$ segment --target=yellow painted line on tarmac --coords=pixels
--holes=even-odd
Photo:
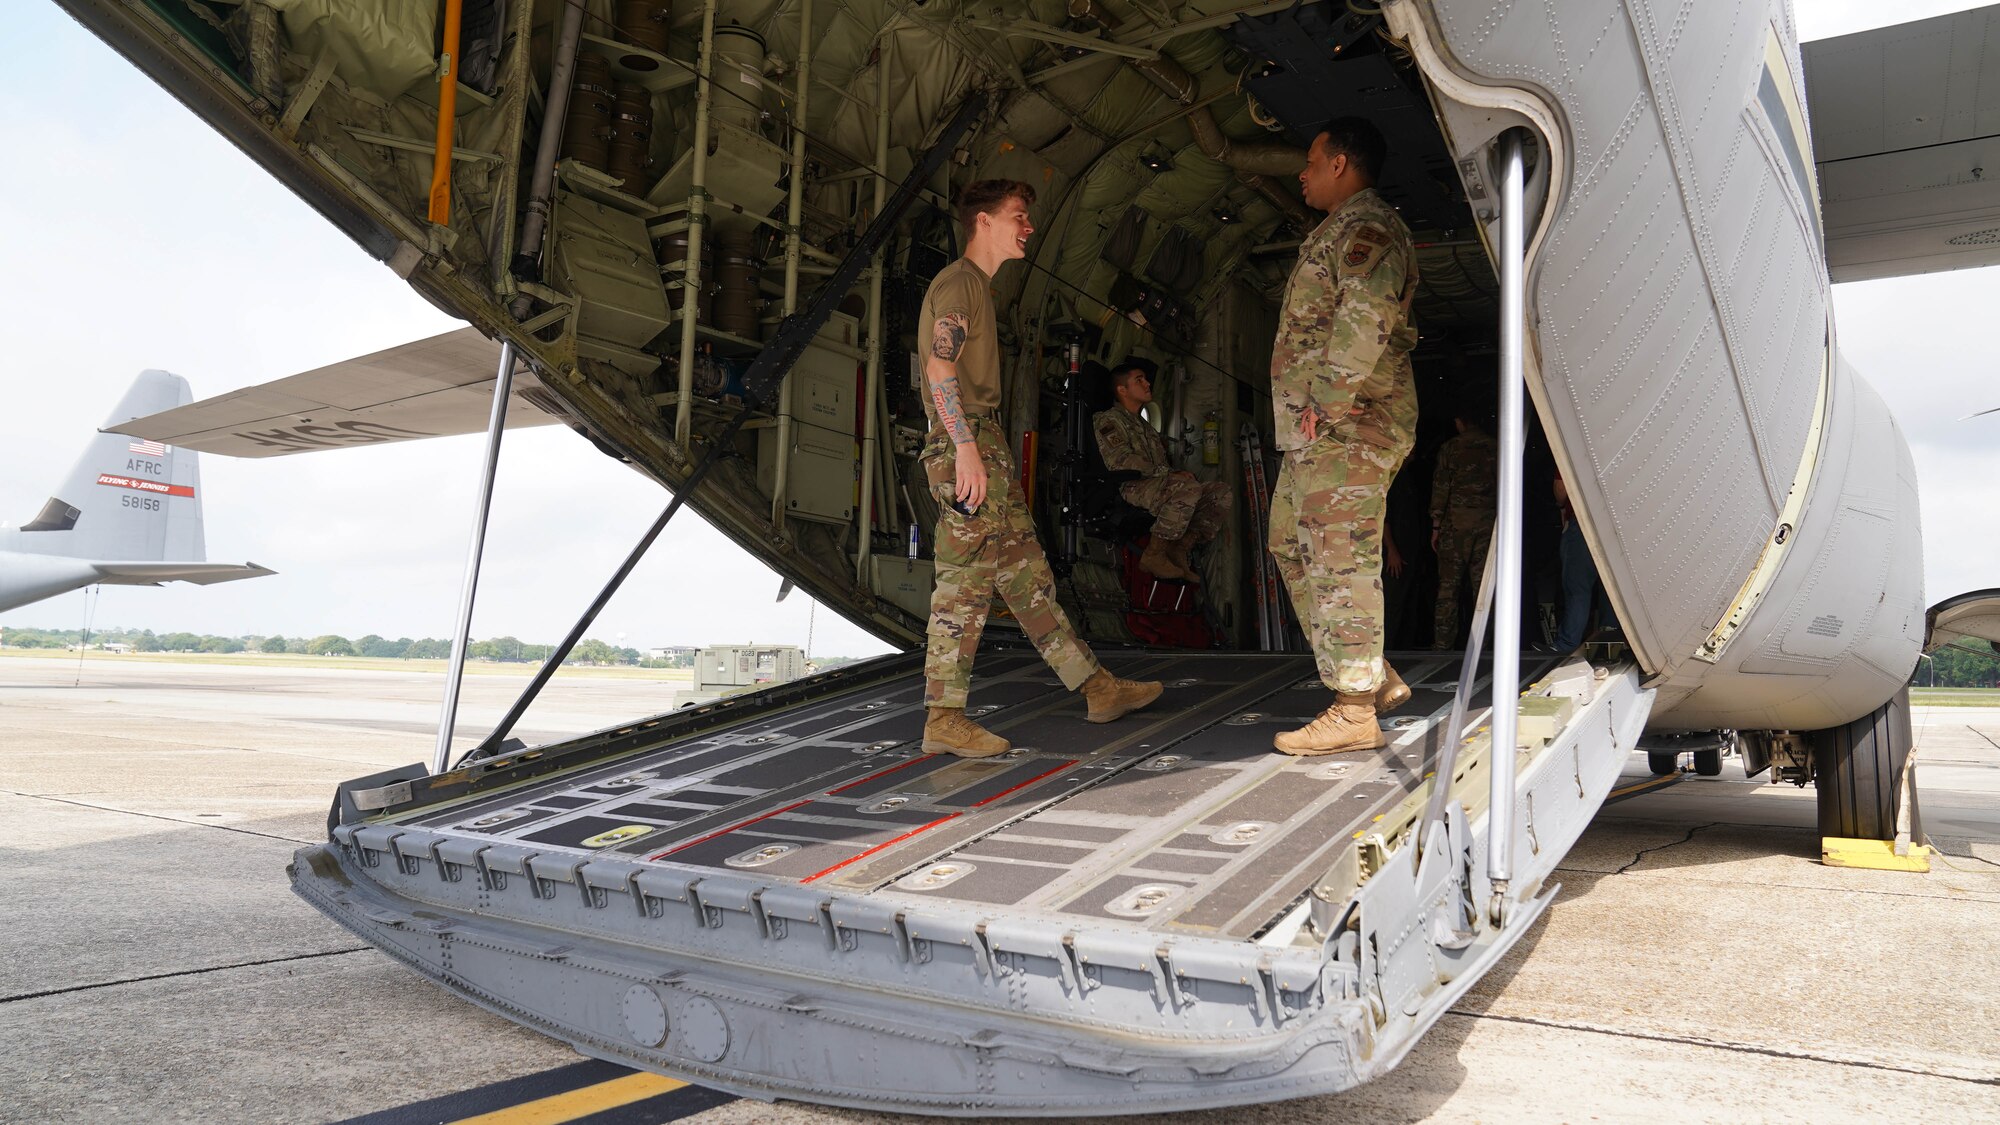
[[[635,1073],[623,1077],[456,1121],[451,1125],[555,1125],[664,1094],[688,1086],[685,1082],[650,1073]]]

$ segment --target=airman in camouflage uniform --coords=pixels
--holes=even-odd
[[[1078,637],[1057,600],[1053,578],[1022,495],[1005,431],[996,417],[971,417],[978,454],[989,475],[985,501],[969,516],[953,506],[956,485],[949,437],[942,429],[931,434],[921,459],[940,509],[935,535],[936,582],[932,597],[925,672],[927,705],[961,709],[966,706],[972,665],[992,599],[996,593],[1066,687],[1075,690],[1100,668],[1092,652]]]
[[[1150,363],[1128,359],[1114,375],[1117,405],[1093,416],[1093,426],[1104,467],[1111,472],[1135,472],[1142,475],[1119,486],[1123,500],[1149,512],[1156,518],[1139,565],[1157,579],[1197,580],[1187,552],[1213,538],[1225,522],[1233,498],[1225,482],[1202,482],[1190,472],[1173,470],[1162,438],[1138,413],[1152,399]]]
[[[925,666],[927,718],[921,746],[925,752],[984,758],[1010,749],[1009,741],[980,727],[965,715],[973,661],[996,591],[1066,688],[1084,692],[1091,722],[1108,722],[1155,700],[1163,688],[1158,682],[1137,683],[1112,677],[1077,636],[1058,603],[1054,583],[1020,487],[1001,417],[1000,365],[990,286],[993,275],[1004,262],[1025,256],[1034,192],[1026,183],[996,179],[967,185],[957,204],[958,218],[968,231],[967,255],[938,272],[919,312],[928,352],[925,363],[926,412],[932,425],[921,458],[940,512],[934,535],[935,585],[931,602]]]
[[[1307,203],[1331,213],[1305,240],[1283,296],[1271,367],[1276,447],[1284,453],[1271,506],[1269,545],[1312,646],[1322,681],[1336,692],[1336,703],[1304,729],[1278,734],[1273,745],[1288,754],[1315,755],[1382,746],[1385,742],[1375,715],[1408,699],[1408,690],[1382,659],[1382,528],[1389,485],[1413,445],[1418,405],[1408,353],[1417,341],[1409,310],[1417,278],[1412,240],[1399,215],[1372,186],[1387,148],[1378,131],[1366,121],[1349,117],[1331,122],[1314,143],[1301,179]]]
[[[1458,587],[1467,575],[1476,586],[1483,570],[1497,510],[1497,440],[1474,419],[1461,415],[1456,421],[1460,433],[1444,443],[1437,454],[1430,508],[1433,529],[1432,542],[1438,561],[1439,583],[1435,614],[1433,648],[1448,649],[1456,645],[1459,622]]]

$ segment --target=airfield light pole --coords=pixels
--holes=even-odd
[[[1488,871],[1493,890],[1489,913],[1495,925],[1504,925],[1506,897],[1511,872],[1519,682],[1522,521],[1523,517],[1522,472],[1525,440],[1523,410],[1524,348],[1524,198],[1525,158],[1522,132],[1513,129],[1500,138],[1500,387],[1498,490],[1495,554],[1495,628],[1492,673]]]
[[[431,769],[433,775],[443,773],[448,767],[470,627],[500,448],[515,362],[513,342],[503,340],[497,371],[482,474],[462,585],[460,604],[447,676],[446,692]]]

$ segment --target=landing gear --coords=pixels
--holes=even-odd
[[[1813,771],[1818,794],[1818,823],[1821,836],[1881,840],[1895,838],[1904,769],[1912,744],[1907,687],[1875,711],[1840,727],[1813,732],[1805,736],[1813,754]]]
[[[1736,742],[1736,732],[1727,730],[1652,733],[1641,737],[1640,748],[1646,751],[1649,769],[1654,775],[1663,776],[1680,772],[1682,755],[1691,755],[1695,773],[1700,776],[1711,777],[1720,775],[1725,754]]]

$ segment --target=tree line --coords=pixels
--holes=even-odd
[[[1911,679],[1912,686],[1963,687],[1991,688],[2000,685],[2000,656],[1954,646],[1944,646],[1920,662]]]
[[[138,652],[227,653],[255,652],[402,659],[447,659],[450,655],[451,641],[434,638],[386,638],[372,633],[355,639],[333,634],[305,637],[243,635],[234,637],[177,632],[111,629],[89,633],[88,640],[92,645],[123,644]],[[662,660],[648,659],[637,649],[612,645],[590,637],[576,645],[564,662],[569,664],[630,665],[661,668],[688,666],[690,656],[677,656]],[[514,663],[543,663],[554,652],[555,645],[526,643],[510,635],[471,642],[466,653],[469,659]],[[8,646],[27,649],[71,649],[86,640],[81,629],[55,630],[9,627],[0,632],[0,640]]]

